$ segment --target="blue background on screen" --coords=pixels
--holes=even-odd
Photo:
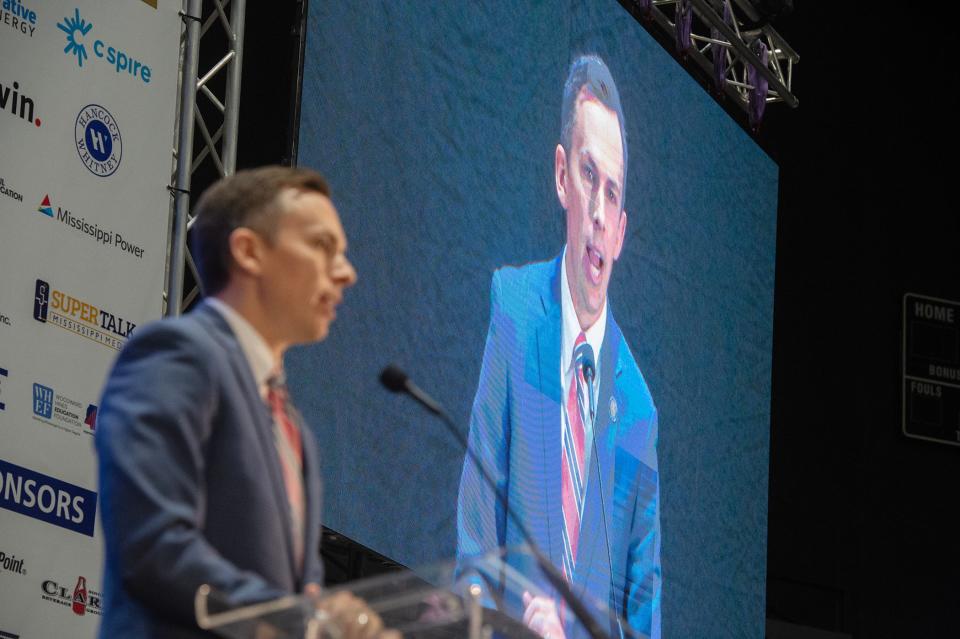
[[[561,92],[569,63],[578,53],[597,52],[608,64],[621,92],[630,154],[625,201],[629,217],[623,254],[614,267],[608,298],[658,407],[662,513],[663,621],[664,637],[763,636],[777,167],[616,1],[587,3],[494,3],[490,4],[401,2],[315,3],[310,7],[298,163],[318,169],[328,178],[350,242],[349,256],[360,273],[326,342],[290,351],[286,364],[295,399],[320,441],[325,487],[324,524],[410,567],[454,556],[457,487],[464,457],[442,428],[408,399],[387,394],[376,379],[387,362],[396,362],[447,406],[466,434],[489,317],[490,276],[498,266],[553,258],[564,244],[564,218],[553,187],[553,155],[559,137]]]

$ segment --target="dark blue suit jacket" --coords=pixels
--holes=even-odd
[[[109,377],[101,400],[95,440],[99,461],[101,513],[106,549],[103,614],[100,638],[195,638],[211,636],[196,628],[193,605],[195,591],[204,582],[225,594],[231,605],[252,603],[299,591],[306,582],[323,583],[319,556],[320,488],[317,453],[312,435],[303,431],[306,502],[306,558],[302,577],[294,567],[287,497],[275,445],[270,411],[261,399],[244,352],[222,315],[203,303],[192,314],[176,319],[160,321],[138,329],[120,355]]]
[[[495,271],[491,288],[491,315],[479,383],[472,410],[469,444],[499,485],[541,549],[559,569],[562,565],[561,444],[560,436],[562,389],[560,376],[561,320],[560,273],[561,257],[551,261]],[[657,415],[649,390],[608,306],[607,324],[598,362],[599,397],[594,430],[595,442],[591,455],[573,587],[575,593],[595,599],[624,618],[642,635],[660,638],[661,589]],[[458,561],[461,571],[467,559],[500,547],[515,547],[525,543],[469,459],[464,464],[458,500]],[[551,592],[529,559],[512,552],[506,561]]]

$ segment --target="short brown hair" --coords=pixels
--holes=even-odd
[[[281,209],[277,204],[278,195],[287,188],[318,192],[330,198],[330,189],[325,179],[318,173],[309,169],[278,166],[269,166],[238,172],[215,183],[202,194],[195,208],[196,218],[192,228],[192,250],[204,293],[209,296],[220,291],[229,283],[231,259],[229,237],[234,230],[240,227],[252,228],[272,240]]]

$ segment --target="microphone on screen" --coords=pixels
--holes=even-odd
[[[392,392],[408,394],[431,412],[438,416],[450,434],[464,450],[471,463],[473,463],[485,483],[490,487],[507,516],[517,528],[535,560],[547,579],[566,603],[571,611],[582,623],[584,628],[592,639],[609,639],[608,635],[588,611],[585,604],[571,589],[565,576],[543,555],[519,517],[511,507],[504,493],[490,475],[468,444],[467,440],[442,405],[417,386],[402,369],[393,364],[389,364],[381,371],[380,380],[384,387]]]

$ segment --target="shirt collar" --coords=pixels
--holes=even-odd
[[[572,365],[574,344],[581,330],[573,304],[566,273],[566,265],[567,247],[565,246],[560,266],[561,276],[560,286],[561,290],[562,333],[561,340],[561,362],[562,370],[567,373]],[[587,342],[593,350],[596,370],[599,370],[599,360],[606,327],[607,309],[607,302],[605,298],[599,319],[584,332]]]
[[[221,314],[234,333],[239,343],[252,372],[259,391],[262,397],[266,397],[267,387],[267,381],[275,371],[274,357],[267,343],[257,330],[236,310],[218,298],[208,297],[205,301]]]

